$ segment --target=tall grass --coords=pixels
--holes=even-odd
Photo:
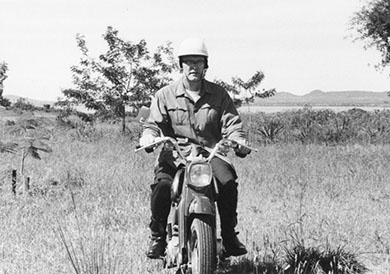
[[[8,186],[11,182],[7,172],[16,164],[14,156],[10,154],[0,154],[0,186],[0,273],[172,273],[171,269],[165,270],[161,261],[147,260],[145,255],[149,234],[147,227],[149,222],[149,186],[153,178],[152,170],[156,154],[134,153],[136,143],[128,137],[113,133],[112,128],[100,128],[100,133],[88,141],[84,138],[77,138],[58,129],[54,132],[51,145],[53,153],[44,155],[41,161],[28,162],[25,169],[32,177],[31,195],[12,195]],[[341,250],[354,255],[357,261],[363,263],[375,273],[386,273],[390,271],[389,261],[390,186],[387,181],[390,176],[390,147],[369,145],[324,146],[312,145],[271,145],[260,148],[258,153],[252,153],[245,159],[233,158],[239,177],[239,236],[247,245],[249,252],[246,256],[221,263],[217,273],[277,273],[287,268],[286,250],[294,250],[297,241],[306,249],[315,248],[321,250]],[[4,139],[9,135],[2,131]]]

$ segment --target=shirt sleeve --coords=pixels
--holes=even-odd
[[[221,119],[222,125],[221,133],[223,138],[226,138],[241,142],[246,140],[246,135],[243,129],[243,125],[241,119],[235,106],[234,105],[233,101],[226,91],[224,97],[222,106],[223,110]]]
[[[167,93],[166,87],[157,92],[152,100],[149,117],[144,125],[144,128],[142,136],[147,135],[151,135],[155,137],[160,137],[161,135],[174,137],[174,135],[170,116],[169,116],[167,108],[167,101],[169,97]]]
[[[161,95],[161,92],[157,92],[152,100],[151,106],[150,109],[150,113],[146,123],[143,126],[143,131],[142,136],[149,135],[153,135],[151,136],[157,137],[161,136],[161,126],[168,123],[167,122],[167,114],[163,103],[163,99]]]

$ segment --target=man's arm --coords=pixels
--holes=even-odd
[[[227,138],[236,141],[239,145],[235,150],[237,156],[244,157],[252,151],[245,146],[248,144],[246,135],[243,129],[243,125],[240,117],[231,97],[226,93],[223,105],[222,122],[222,134],[223,138]]]
[[[152,143],[156,137],[159,137],[163,135],[168,125],[168,115],[165,106],[163,95],[161,91],[158,91],[152,101],[150,109],[150,113],[146,123],[144,123],[142,136],[140,140],[140,144]]]
[[[242,122],[237,110],[234,105],[233,101],[226,91],[221,108],[222,110],[221,122],[222,124],[222,134],[223,138],[227,138],[232,139],[237,141],[246,139],[245,133],[242,128]]]

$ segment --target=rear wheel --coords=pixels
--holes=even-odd
[[[190,233],[188,256],[190,261],[191,269],[191,274],[212,274],[215,268],[216,264],[216,254],[215,237],[213,227],[205,221],[199,218],[194,218],[191,227],[191,235]]]

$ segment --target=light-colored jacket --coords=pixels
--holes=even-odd
[[[191,97],[186,91],[183,82],[183,78],[180,79],[165,87],[158,91],[152,101],[148,122],[144,126],[143,136],[147,135],[160,136],[159,132],[150,124],[157,125],[165,136],[169,136],[175,138],[187,138],[193,142],[205,145],[210,148],[214,147],[217,142],[223,138],[227,138],[239,141],[245,141],[246,137],[242,128],[242,122],[235,107],[231,98],[224,88],[214,83],[204,80],[202,82],[200,94],[200,99],[195,103]]]

